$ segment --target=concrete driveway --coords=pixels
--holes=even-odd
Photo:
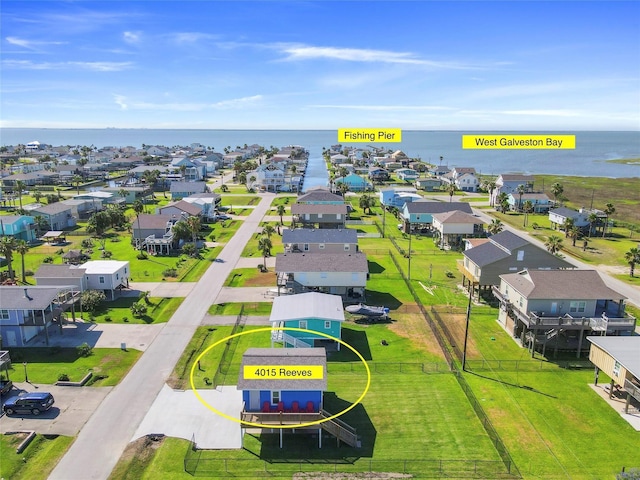
[[[49,327],[49,346],[75,347],[85,342],[93,347],[100,348],[121,348],[122,342],[128,347],[144,352],[162,330],[166,324],[101,324],[81,321],[77,321],[63,326],[61,334],[58,327]],[[46,346],[46,337],[42,333],[29,342],[29,346]]]
[[[240,424],[225,418],[210,410],[198,400],[192,390],[178,391],[172,389],[165,384],[133,436],[132,441],[149,434],[162,433],[168,436],[191,440],[194,434],[198,448],[213,449],[239,449],[242,445]],[[224,386],[217,389],[197,390],[209,405],[229,416],[239,419],[242,406],[242,393],[233,386]]]
[[[11,416],[3,415],[0,424],[0,433],[15,431],[35,431],[36,433],[57,435],[76,436],[113,387],[65,387],[42,384],[31,384],[22,382],[14,384],[14,388],[11,396],[17,395],[22,391],[42,391],[49,392],[53,395],[55,402],[52,408],[38,416],[28,415],[15,415]],[[10,397],[3,395],[3,400]]]

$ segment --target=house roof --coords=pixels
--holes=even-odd
[[[2,215],[4,216],[0,216],[0,222],[5,225],[10,225],[24,218],[29,224],[30,219],[32,224],[33,222],[33,217],[26,215]],[[0,231],[0,235],[1,234],[5,233]]]
[[[202,213],[202,209],[199,207],[188,202],[181,200],[176,202],[170,203],[158,209],[161,213],[165,210],[167,210],[170,208],[176,208],[187,213],[188,214],[193,216]]]
[[[409,214],[431,214],[447,212],[457,210],[470,214],[472,214],[471,206],[466,202],[445,202],[423,201],[417,201],[415,202],[406,203],[405,206]]]
[[[489,237],[487,242],[464,251],[463,255],[473,262],[476,266],[483,267],[502,259],[509,257],[515,249],[523,247],[527,245],[532,245],[527,240],[509,231],[504,231]]]
[[[594,336],[586,337],[590,342],[603,350],[622,365],[622,366],[636,378],[640,378],[640,356],[638,352],[640,352],[640,336]]]
[[[344,198],[342,196],[332,193],[328,190],[320,187],[320,188],[310,190],[305,194],[298,198],[297,203],[314,202],[322,201],[325,202],[331,201],[332,202],[344,202]]]
[[[579,216],[580,212],[576,210],[571,209],[567,207],[558,207],[560,208],[556,208],[549,211],[550,215],[552,212],[553,214],[567,218],[575,218]]]
[[[46,309],[58,296],[59,292],[78,287],[72,286],[57,286],[53,287],[35,286],[24,287],[20,286],[0,286],[0,304],[4,310],[39,310]]]
[[[612,300],[625,299],[625,296],[607,287],[597,271],[593,270],[524,270],[519,273],[500,275],[501,279],[519,292],[528,299],[590,300]]]
[[[347,215],[347,205],[343,203],[344,204],[302,204],[298,203],[291,205],[291,215],[308,214],[340,214]]]
[[[71,207],[60,202],[55,202],[51,204],[44,205],[33,210],[33,212],[49,215],[53,215],[61,213],[67,211],[71,212]]]
[[[326,352],[324,348],[250,348],[243,354],[237,387],[240,390],[327,390]],[[300,377],[292,379],[245,379],[245,367],[252,366],[288,366],[292,367],[319,366],[323,367],[323,379],[302,380]]]
[[[438,213],[433,214],[433,218],[438,220],[442,224],[483,224],[484,222],[478,218],[464,212],[456,210],[448,212]]]
[[[286,273],[297,272],[368,272],[368,265],[366,255],[360,251],[356,253],[281,253],[276,255],[276,272],[282,272]]]
[[[80,266],[86,270],[86,274],[112,274],[116,272],[122,268],[129,265],[129,261],[105,260],[93,260],[85,263]]]
[[[82,278],[86,272],[84,268],[67,265],[52,265],[42,264],[35,273],[35,278]]]
[[[162,229],[166,228],[168,222],[172,222],[173,218],[172,215],[164,214],[140,214],[138,218],[134,219],[132,222],[132,227],[139,230],[146,229]]]
[[[344,310],[342,300],[340,296],[315,292],[310,292],[293,295],[288,295],[275,297],[273,303],[270,318],[270,322],[278,322],[299,319],[314,318],[326,320],[344,321]]]
[[[205,192],[207,187],[205,182],[189,182],[175,181],[170,183],[170,192],[188,192],[201,193]]]
[[[466,238],[465,241],[473,248],[486,243],[490,241],[488,238]]]
[[[506,230],[494,235],[489,238],[490,242],[503,247],[508,250],[511,251],[517,248],[530,244],[530,242],[524,238],[517,235],[510,231]]]
[[[282,240],[283,244],[302,243],[357,243],[357,231],[353,229],[312,229],[299,228],[295,229],[284,229],[282,236]]]

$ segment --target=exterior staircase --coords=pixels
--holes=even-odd
[[[352,447],[359,448],[361,447],[361,442],[357,434],[355,428],[336,418],[324,422],[320,424],[321,428],[325,431],[336,437],[338,440],[343,442]],[[325,419],[331,417],[331,414],[321,409],[320,414],[321,418]]]

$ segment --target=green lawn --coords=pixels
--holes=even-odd
[[[17,447],[26,436],[26,434],[18,434],[10,435],[6,434],[0,436],[0,455],[2,459],[0,463],[0,477],[4,479],[21,480],[42,479],[48,476],[74,440],[72,437],[53,435],[44,435],[38,434],[25,450],[18,455],[15,451]]]
[[[70,381],[79,381],[91,370],[97,378],[93,385],[100,386],[114,386],[125,376],[141,355],[140,351],[132,349],[125,351],[118,349],[94,348],[92,354],[87,357],[79,356],[75,348],[46,347],[28,348],[8,348],[13,364],[10,370],[10,378],[21,380],[24,374],[22,362],[27,362],[28,379],[33,383],[52,384],[58,381],[59,375],[64,374],[68,375]]]
[[[130,308],[132,304],[140,300],[136,297],[123,297],[113,301],[103,302],[99,309],[91,315],[92,320],[98,323],[131,323],[140,324],[165,323],[170,319],[185,298],[170,298],[150,297],[149,301],[147,314],[141,317],[137,318],[132,315]],[[82,317],[89,319],[89,315],[85,312]],[[123,321],[126,317],[127,321]]]
[[[272,308],[272,302],[257,302],[255,303],[250,302],[246,303],[235,303],[215,304],[210,307],[208,311],[209,315],[235,316],[239,315],[242,307],[244,313],[250,316],[269,316]]]
[[[261,232],[255,232],[247,243],[241,255],[243,257],[262,257],[262,253],[258,248],[259,240],[263,235]],[[284,247],[282,243],[282,238],[277,232],[279,226],[279,222],[263,222],[259,225],[262,227],[269,225],[273,226],[276,231],[270,238],[272,243],[271,255],[274,256],[278,253],[284,252]],[[283,232],[284,227],[280,225],[280,232]]]
[[[256,287],[260,286],[269,287],[276,287],[276,276],[274,271],[261,272],[258,268],[241,268],[232,270],[224,285],[228,287]]]

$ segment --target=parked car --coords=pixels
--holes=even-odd
[[[26,392],[7,399],[3,406],[3,410],[7,415],[11,415],[15,413],[24,413],[38,415],[41,413],[50,409],[54,403],[54,399],[51,393],[45,392]]]
[[[232,217],[228,215],[224,214],[219,214],[217,215],[216,216],[216,220],[230,220]]]

